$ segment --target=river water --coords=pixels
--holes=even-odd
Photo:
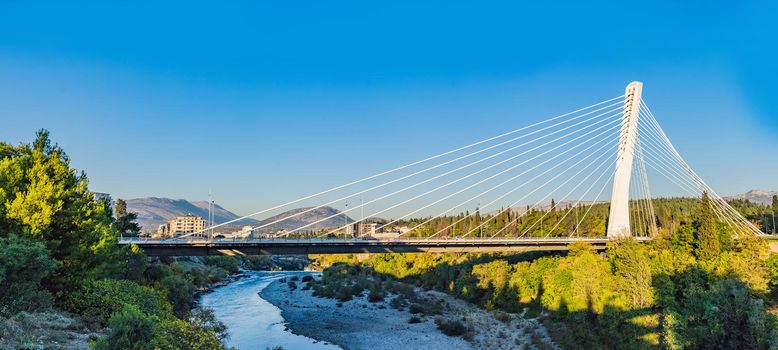
[[[293,334],[285,329],[285,321],[281,315],[280,309],[260,297],[258,293],[273,281],[278,279],[295,275],[302,276],[313,272],[249,272],[250,276],[216,289],[212,292],[202,296],[200,300],[201,305],[214,311],[216,318],[227,326],[230,335],[227,344],[241,350],[250,350],[254,349],[265,350],[280,346],[287,350],[324,350],[341,349],[338,346],[306,337]]]

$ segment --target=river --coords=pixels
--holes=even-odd
[[[302,276],[313,272],[248,272],[250,276],[216,289],[212,292],[202,296],[199,303],[205,307],[214,310],[215,316],[227,326],[230,335],[227,344],[241,350],[250,350],[254,349],[265,350],[280,346],[287,350],[324,350],[341,349],[338,346],[306,337],[294,334],[286,330],[285,321],[281,315],[280,309],[260,297],[258,293],[274,280],[295,275]]]

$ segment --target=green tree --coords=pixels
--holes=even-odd
[[[768,257],[765,263],[767,276],[770,284],[773,288],[773,293],[778,293],[778,286],[778,254],[774,253]]]
[[[157,287],[167,291],[167,299],[173,307],[174,314],[179,317],[183,317],[188,314],[194,300],[195,288],[193,284],[182,277],[177,275],[172,275],[164,278],[157,282]]]
[[[195,327],[213,334],[221,341],[226,340],[229,335],[227,329],[226,325],[216,319],[214,312],[210,309],[198,307],[191,311],[189,319],[190,324]]]
[[[122,199],[117,199],[115,205],[114,212],[114,216],[117,218],[123,216],[127,214],[127,207],[126,202]]]
[[[721,251],[721,245],[718,231],[715,222],[713,210],[708,194],[705,192],[702,197],[701,208],[698,213],[695,222],[695,226],[697,233],[696,241],[697,245],[695,251],[697,258],[703,261],[711,261],[717,257]]]
[[[128,236],[138,236],[141,231],[141,227],[137,223],[137,214],[132,212],[128,212],[126,202],[122,199],[117,199],[114,210],[115,221],[114,221],[113,225],[121,235]]]
[[[88,181],[85,175],[70,167],[70,158],[56,145],[52,144],[47,131],[39,130],[35,142],[14,147],[0,142],[0,213],[0,236],[15,232],[26,238],[43,241],[54,259],[62,263],[62,270],[43,281],[49,289],[56,291],[75,290],[86,278],[100,278],[114,276],[123,268],[116,258],[120,251],[115,244],[117,235],[111,227],[112,217],[110,209],[103,203],[96,202],[87,187]]]
[[[776,196],[773,196],[773,206],[772,204],[773,209],[772,226],[772,233],[775,234],[776,230],[776,223],[775,218],[778,217],[778,195],[774,195]]]
[[[125,279],[137,282],[141,282],[144,274],[147,268],[147,258],[143,250],[136,245],[133,244],[123,249],[124,257],[124,265],[126,266],[122,277]]]
[[[613,294],[612,290],[613,280],[609,262],[595,252],[591,245],[587,243],[579,242],[570,245],[570,253],[565,257],[558,260],[557,266],[544,276],[542,284],[544,291],[541,299],[542,305],[553,311],[570,312],[588,311],[593,313],[600,312],[604,309],[606,302],[612,298]]]
[[[628,305],[633,308],[644,308],[653,304],[652,274],[650,264],[645,251],[641,244],[633,239],[626,239],[609,244],[608,249],[608,255],[612,268],[615,279],[616,291],[626,298]]]
[[[10,316],[20,311],[32,311],[47,307],[50,303],[51,295],[46,291],[41,289],[40,281],[60,266],[50,256],[43,244],[12,235],[6,238],[0,237],[0,316]]]

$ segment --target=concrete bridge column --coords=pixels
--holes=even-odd
[[[642,82],[632,82],[627,86],[625,94],[625,102],[622,117],[622,126],[619,138],[616,167],[613,182],[612,194],[607,233],[608,239],[622,238],[631,236],[629,212],[629,191],[637,131],[642,88]]]

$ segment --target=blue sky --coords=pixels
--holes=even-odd
[[[754,188],[778,190],[778,124],[777,3],[773,1],[645,2],[497,2],[453,1],[417,2],[393,1],[253,1],[222,3],[130,1],[74,2],[0,1],[0,139],[14,143],[30,141],[36,129],[46,127],[72,157],[75,166],[88,172],[92,189],[128,199],[149,195],[202,200],[211,189],[222,205],[242,214],[400,165],[620,94],[630,80],[645,82],[644,96],[683,156],[721,194],[739,193]]]

